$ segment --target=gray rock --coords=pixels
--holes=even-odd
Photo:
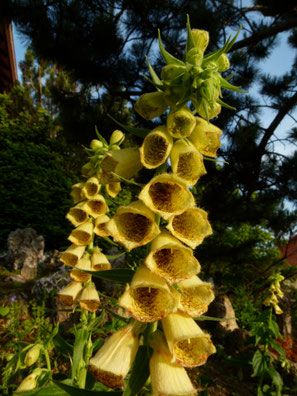
[[[42,299],[45,292],[49,295],[54,289],[58,291],[64,287],[70,282],[69,275],[71,268],[66,267],[62,265],[59,270],[47,276],[41,278],[36,281],[32,289],[32,293],[37,300]]]

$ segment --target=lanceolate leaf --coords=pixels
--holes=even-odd
[[[152,350],[145,346],[140,346],[137,353],[132,369],[128,384],[122,396],[136,396],[145,384],[150,374],[149,367],[149,360],[152,354]]]
[[[66,394],[70,395],[71,396],[121,396],[124,394],[121,392],[115,392],[97,391],[84,389],[76,388],[58,381],[54,381],[55,384],[66,392]],[[52,395],[56,395],[54,392]]]
[[[184,62],[176,58],[166,51],[162,44],[160,31],[158,28],[158,34],[160,51],[164,59],[167,64],[174,64],[178,65],[185,66]]]
[[[19,392],[15,391],[14,394],[16,396],[62,396],[66,396],[69,394],[62,389],[55,385],[50,385],[50,386],[37,389],[29,391],[25,391]]]
[[[192,49],[193,48],[195,48],[195,44],[193,39],[192,32],[190,24],[190,18],[188,14],[187,15],[187,36],[186,49],[186,53]]]
[[[99,271],[84,271],[91,274],[95,277],[102,279],[114,281],[120,283],[129,283],[134,275],[134,271],[133,271],[129,269],[109,269],[111,270]]]
[[[81,361],[83,358],[84,349],[89,336],[89,333],[87,329],[79,329],[76,334],[74,347],[73,352],[72,373],[72,381],[74,380],[77,374],[77,370]]]
[[[127,126],[121,123],[115,119],[109,114],[108,115],[109,119],[110,118],[116,123],[124,129],[124,130],[141,138],[145,138],[146,136],[150,131],[149,129],[132,127]]]

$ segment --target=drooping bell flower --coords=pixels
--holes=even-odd
[[[88,220],[88,221],[79,226],[71,232],[71,233],[68,238],[73,244],[83,246],[87,245],[91,242],[93,233],[93,228],[94,228],[92,220]]]
[[[105,228],[110,219],[107,215],[103,214],[104,215],[100,215],[95,218],[94,229],[94,233],[99,236],[101,237],[105,237],[109,235],[108,231]]]
[[[162,125],[155,128],[147,135],[143,141],[142,146],[139,148],[140,152],[140,159],[143,166],[149,169],[153,169],[156,168],[165,162],[172,148],[173,140],[171,136],[167,131],[166,125]]]
[[[130,285],[119,300],[119,305],[123,307],[136,319],[142,322],[153,322],[162,318],[175,309],[175,302],[167,284],[166,281],[150,271],[146,266],[141,265],[135,273]]]
[[[168,106],[164,100],[164,92],[156,92],[146,93],[140,96],[135,104],[134,108],[137,113],[142,117],[147,120],[151,120],[156,117],[158,117],[164,113]]]
[[[197,392],[193,386],[189,377],[184,367],[182,367],[177,363],[172,361],[172,356],[169,350],[164,336],[161,331],[157,330],[150,339],[150,345],[153,349],[153,354],[150,360],[150,371],[153,395],[154,396],[196,396]]]
[[[105,185],[106,191],[112,198],[115,198],[121,190],[121,183],[119,182],[114,182]]]
[[[164,279],[171,284],[178,283],[196,274],[200,271],[200,265],[197,259],[195,258],[191,249],[186,247],[177,239],[164,230],[152,241],[151,250],[145,261],[146,266],[153,272]]]
[[[203,242],[204,238],[212,234],[212,229],[210,224],[207,219],[207,213],[203,210],[199,208],[189,208],[184,210],[181,214],[175,215],[170,218],[168,222],[167,229],[177,238],[189,246],[194,249]]]
[[[222,134],[222,130],[214,125],[199,117],[196,117],[196,125],[189,139],[200,153],[209,157],[216,158],[217,154],[216,153],[220,146],[221,146],[220,137]]]
[[[188,186],[193,186],[198,180],[202,175],[206,174],[206,170],[204,166],[202,154],[196,149],[194,145],[181,139],[174,143],[173,147],[170,154],[170,158],[172,170],[173,173],[181,178],[185,181]]]
[[[136,321],[132,321],[127,325],[119,330],[106,340],[102,347],[98,351],[89,361],[89,370],[97,380],[110,388],[114,388],[123,387],[124,383],[124,379],[128,373],[133,363],[139,346],[139,334],[143,328],[143,324]]]
[[[73,305],[76,301],[77,300],[82,289],[82,284],[79,282],[72,281],[74,282],[69,283],[68,285],[58,292],[58,295],[59,299],[64,305],[69,306]]]
[[[97,177],[93,176],[95,177],[92,177],[87,180],[82,188],[82,192],[83,196],[89,199],[95,196],[99,193],[101,186]]]
[[[170,112],[167,117],[167,129],[169,134],[175,138],[185,138],[191,135],[196,123],[195,118],[190,109],[186,106],[179,110]]]
[[[87,210],[90,215],[94,217],[104,214],[109,211],[108,205],[107,205],[103,195],[99,194],[98,194],[93,197],[87,200],[86,205]]]
[[[84,246],[80,246],[73,244],[67,248],[66,251],[62,252],[61,255],[60,260],[64,265],[74,267],[82,256],[84,252],[86,247]]]
[[[177,312],[168,315],[162,319],[162,326],[165,334],[169,349],[173,356],[176,362],[185,367],[194,367],[202,365],[206,362],[208,356],[216,352],[216,348],[211,341],[210,337],[207,333],[203,332],[194,320],[194,319],[183,313]]]
[[[143,188],[139,196],[139,197],[149,209],[150,208],[153,212],[158,214],[165,219],[168,219],[170,216],[182,213],[185,208],[194,206],[195,202],[194,197],[188,189],[186,184],[182,179],[175,175],[171,174],[165,174],[165,173],[156,176]]]
[[[76,227],[86,222],[89,218],[88,213],[86,206],[86,201],[84,201],[79,203],[75,206],[70,209],[66,215],[66,218]]]
[[[91,274],[84,272],[84,270],[89,271],[93,271],[92,266],[89,254],[87,254],[87,255],[80,259],[73,269],[71,270],[70,274],[70,278],[74,281],[83,283],[87,281],[91,278]]]
[[[213,301],[215,296],[213,292],[211,283],[204,282],[195,275],[195,276],[185,280],[178,283],[178,287],[180,291],[174,290],[173,293],[178,301],[178,306],[179,310],[186,312],[189,316],[193,317],[197,317],[201,315],[207,311],[209,304]]]
[[[127,206],[120,207],[116,213],[108,223],[105,228],[114,239],[125,247],[128,252],[135,248],[146,244],[156,237],[160,232],[158,225],[155,221],[155,217],[151,210],[145,206],[142,201],[135,201]]]
[[[80,296],[79,303],[81,308],[90,312],[96,312],[100,306],[100,302],[99,295],[94,284],[95,283],[89,282],[83,290]]]
[[[95,271],[109,270],[111,267],[111,266],[108,260],[104,254],[102,253],[98,247],[95,247],[91,256],[92,270]]]
[[[81,183],[77,183],[72,186],[70,194],[73,199],[75,203],[80,201],[85,198],[82,194],[82,189],[84,185],[84,184],[82,181]]]

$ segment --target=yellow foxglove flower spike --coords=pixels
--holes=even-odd
[[[101,237],[105,237],[109,235],[108,231],[105,228],[110,219],[107,215],[103,214],[104,215],[100,215],[95,218],[94,231],[95,234]]]
[[[87,281],[91,278],[91,274],[84,272],[84,270],[91,271],[93,270],[90,258],[90,257],[87,253],[87,255],[79,260],[75,267],[71,270],[70,275],[71,279],[74,281],[83,283]]]
[[[87,245],[92,241],[93,229],[93,222],[90,220],[85,223],[82,224],[72,231],[68,238],[73,244],[78,245],[83,245],[83,246]]]
[[[125,308],[131,315],[133,317],[139,321],[144,322],[152,322],[157,321],[175,310],[175,302],[167,284],[166,281],[150,271],[150,270],[142,264],[135,273],[130,285],[119,300],[119,305]]]
[[[92,257],[91,255],[92,270],[95,271],[109,270],[111,267],[111,266],[108,260],[104,254],[102,253],[98,247],[95,247],[93,250]]]
[[[185,208],[195,206],[195,201],[193,196],[188,189],[186,184],[182,179],[175,175],[171,174],[161,174],[154,177],[142,190],[139,197],[145,204],[149,208],[154,212],[158,214],[166,220],[173,215],[182,213]]]
[[[140,159],[143,166],[149,169],[156,168],[165,162],[172,148],[173,144],[173,139],[167,131],[166,126],[162,125],[153,129],[145,138],[141,147],[139,148],[140,152]]]
[[[86,206],[86,201],[84,201],[79,203],[68,211],[66,218],[76,227],[80,225],[81,224],[85,223],[88,219],[89,218],[88,213]]]
[[[108,205],[107,205],[103,195],[99,194],[97,194],[97,195],[89,199],[86,203],[86,207],[88,212],[91,216],[96,217],[99,215],[105,214],[105,213],[109,211]]]
[[[162,324],[163,328],[169,348],[176,362],[186,367],[194,367],[202,365],[206,362],[208,356],[216,352],[216,348],[211,341],[209,335],[203,332],[194,320],[194,319],[183,313],[172,313],[162,319]]]
[[[114,183],[107,184],[105,185],[106,191],[112,198],[115,198],[121,190],[121,183],[119,182],[112,182]]]
[[[160,232],[158,225],[155,221],[155,217],[151,210],[146,207],[142,201],[135,201],[127,206],[121,207],[118,210],[106,226],[106,229],[114,239],[125,247],[128,252],[135,248],[146,244],[156,237]]]
[[[78,246],[74,244],[71,245],[71,246],[66,249],[66,251],[62,252],[61,255],[60,260],[64,265],[74,267],[82,256],[84,252],[86,247],[84,246]]]
[[[180,214],[175,215],[170,218],[166,227],[174,236],[189,246],[194,249],[203,242],[204,238],[212,234],[212,229],[210,224],[207,219],[207,213],[203,210],[199,208],[189,208],[185,210]]]
[[[170,156],[171,165],[173,173],[181,178],[186,182],[188,186],[193,186],[198,180],[202,175],[206,174],[206,170],[203,161],[203,157],[194,146],[189,141],[188,144],[185,140],[181,139],[174,143]]]
[[[64,305],[69,306],[73,305],[78,298],[79,295],[82,289],[82,283],[73,281],[61,290],[59,291],[58,296],[60,300]]]
[[[167,129],[169,134],[175,138],[185,138],[191,135],[196,123],[195,118],[190,109],[186,106],[179,110],[170,112],[167,117]]]
[[[83,290],[80,297],[79,302],[81,308],[90,312],[96,312],[98,309],[100,305],[100,301],[98,293],[94,284],[95,283],[89,282]]]
[[[194,275],[200,272],[200,265],[196,258],[194,257],[193,252],[190,248],[184,246],[179,240],[175,238],[166,231],[162,231],[152,242],[151,247],[151,251],[145,260],[145,264],[152,272],[165,279],[169,284],[177,283]]]
[[[137,113],[142,117],[147,120],[151,120],[156,117],[158,117],[164,113],[168,106],[164,100],[164,92],[153,92],[151,93],[146,93],[140,96],[135,104],[134,108]]]
[[[111,388],[123,387],[124,383],[124,379],[128,373],[133,363],[139,346],[139,334],[144,325],[136,321],[131,321],[127,326],[123,327],[106,340],[102,347],[98,351],[89,361],[89,370],[98,381]]]
[[[84,185],[84,183],[82,182],[80,183],[74,184],[72,187],[70,194],[74,201],[74,202],[78,202],[85,198],[82,193],[82,189]]]
[[[184,367],[181,367],[178,363],[172,362],[172,356],[169,350],[164,336],[161,331],[157,330],[152,336],[150,340],[150,345],[154,351],[150,361],[150,371],[152,387],[152,396],[196,396],[197,394]]]
[[[196,125],[189,139],[200,153],[209,157],[216,158],[217,154],[217,150],[221,147],[220,137],[222,134],[222,130],[214,125],[199,117],[196,117]]]
[[[207,283],[200,280],[198,276],[194,276],[177,284],[181,292],[181,293],[174,289],[173,293],[178,301],[178,308],[182,311],[186,312],[189,316],[193,317],[197,317],[201,315],[207,311],[209,304],[213,301],[215,297],[213,292],[211,283]]]
[[[82,189],[82,192],[83,196],[89,199],[95,196],[99,193],[101,186],[97,177],[94,176],[94,177],[89,178],[85,183]]]
[[[102,176],[100,180],[105,184],[109,184],[120,181],[112,173],[118,175],[123,178],[128,179],[132,178],[142,167],[140,160],[139,150],[137,146],[136,148],[129,148],[106,152],[105,156],[101,162]]]

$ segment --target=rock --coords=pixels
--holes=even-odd
[[[69,273],[71,269],[63,265],[62,265],[58,271],[51,274],[43,277],[37,280],[34,285],[32,289],[32,293],[35,297],[38,300],[43,298],[45,291],[49,295],[54,290],[58,291],[67,285],[70,281],[69,277]]]
[[[44,238],[38,235],[35,230],[30,228],[24,229],[18,229],[15,231],[10,233],[8,237],[8,252],[12,262],[13,262],[13,269],[16,271],[21,270],[21,274],[24,279],[28,281],[36,278],[37,274],[37,268],[39,261],[44,260]]]

